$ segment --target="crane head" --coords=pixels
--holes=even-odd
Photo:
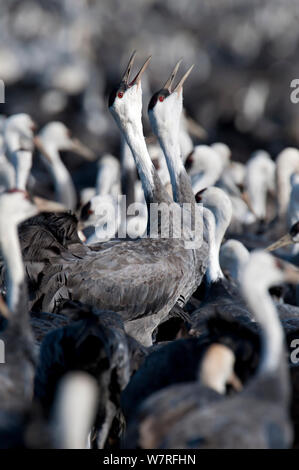
[[[34,132],[36,129],[36,125],[32,119],[28,114],[22,113],[18,113],[20,114],[15,114],[7,118],[4,124],[4,140],[7,152],[9,156],[19,149],[28,150],[33,150],[33,142]]]
[[[88,160],[94,160],[95,156],[92,151],[76,138],[72,134],[70,130],[62,122],[56,121],[52,121],[44,126],[37,136],[34,137],[34,142],[36,147],[50,164],[53,164],[56,157],[56,152],[48,152],[48,148],[54,148],[57,152],[61,150],[67,150],[79,155]]]
[[[149,63],[151,58],[151,56],[147,58],[147,59],[134,78],[130,81],[130,75],[136,54],[134,50],[121,81],[119,85],[113,89],[109,96],[109,100],[108,105],[111,112],[117,123],[125,125],[135,120],[137,116],[141,116],[142,106],[142,101],[141,78]]]
[[[177,136],[179,131],[179,126],[182,110],[182,93],[183,85],[190,73],[193,67],[193,64],[180,80],[173,90],[172,86],[182,60],[181,58],[175,66],[167,80],[161,89],[152,96],[148,106],[148,113],[154,133],[159,137],[164,132],[172,132]]]

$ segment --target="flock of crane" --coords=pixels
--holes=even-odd
[[[51,122],[39,131],[28,114],[17,114],[0,119],[0,245],[1,249],[0,346],[0,448],[143,448],[147,449],[246,448],[291,448],[299,445],[299,358],[296,353],[299,343],[299,271],[296,267],[299,263],[299,151],[294,148],[284,148],[275,161],[263,150],[256,151],[245,165],[231,160],[231,151],[225,143],[193,146],[188,120],[183,109],[183,87],[192,67],[177,81],[180,60],[160,90],[152,96],[147,110],[154,136],[145,139],[142,122],[142,77],[150,62],[149,57],[132,80],[131,74],[135,57],[134,51],[119,85],[109,95],[109,109],[121,133],[121,154],[119,159],[107,154],[99,159],[96,187],[84,188],[80,195],[59,153],[66,150],[94,161],[95,154],[71,134],[62,122]],[[40,197],[38,189],[42,184],[31,171],[35,148],[40,155],[52,185],[47,198]],[[106,230],[123,194],[127,212],[116,217],[113,232]],[[150,209],[155,205],[168,208],[168,237],[164,236],[162,211],[155,213]],[[178,231],[176,216],[178,209],[183,224]],[[195,231],[201,234],[199,243],[193,243]],[[158,228],[155,237],[150,236],[153,223]],[[130,236],[118,236],[125,226]],[[139,210],[130,212],[131,205],[137,202]]]

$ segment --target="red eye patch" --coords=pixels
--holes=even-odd
[[[122,98],[124,94],[123,92],[118,92],[118,96],[117,94],[118,98]]]
[[[159,101],[162,102],[163,102],[165,98],[163,97],[165,96],[159,96]]]

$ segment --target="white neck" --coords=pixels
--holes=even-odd
[[[193,149],[193,142],[188,132],[187,127],[187,121],[184,111],[181,116],[180,124],[179,139],[181,152],[181,156],[183,163],[185,162],[187,157]]]
[[[147,149],[143,133],[142,124],[140,118],[140,123],[134,123],[130,122],[126,125],[125,136],[127,142],[130,148],[134,158],[138,173],[140,177],[146,201],[151,202],[153,198],[153,194],[154,182],[153,175],[155,171],[154,167]]]
[[[11,189],[15,187],[15,171],[13,166],[9,160],[7,159],[5,155],[0,153],[0,173],[1,185],[3,184],[6,189]]]
[[[19,297],[20,288],[24,280],[25,275],[20,246],[18,236],[17,227],[11,220],[6,220],[5,224],[1,224],[0,229],[0,244],[7,271],[8,288],[7,289],[7,304],[9,309],[14,313]]]
[[[227,270],[235,281],[239,283],[241,278],[244,267],[248,261],[250,256],[248,251],[246,247],[236,240],[233,239],[228,241],[223,245],[221,246],[220,253],[220,262],[222,269]]]
[[[208,234],[209,242],[209,260],[208,267],[206,271],[206,276],[208,284],[216,282],[224,277],[219,262],[219,256],[220,244],[216,240],[216,225],[215,218],[212,212],[208,209],[204,207],[204,212],[203,210],[204,218],[204,222],[206,230]]]
[[[299,153],[297,149],[293,148],[288,148],[283,150],[277,158],[276,165],[276,174],[278,207],[278,214],[281,218],[285,217],[289,200],[291,189],[291,182],[290,180],[292,173],[295,173],[299,171]]]
[[[11,156],[11,161],[14,167],[15,171],[15,187],[19,189],[25,191],[30,172],[32,164],[32,152],[27,150],[16,150]]]
[[[248,270],[248,264],[244,271],[241,284],[243,295],[251,311],[255,316],[262,328],[262,338],[263,342],[262,355],[259,371],[260,375],[266,372],[274,372],[280,364],[283,348],[283,333],[276,309],[269,294],[268,289],[270,286],[265,278],[266,274],[261,272],[261,266],[251,267]]]
[[[191,179],[192,187],[194,194],[195,194],[203,189],[214,185],[217,181],[218,177],[217,173],[209,168],[206,170],[202,171],[199,173],[191,175]]]
[[[216,203],[210,205],[209,202],[205,203],[204,202],[204,206],[208,208],[214,214],[216,224],[215,239],[218,250],[219,250],[224,236],[227,229],[230,223],[232,214],[232,208],[231,203],[225,193],[223,193],[223,200],[221,204],[216,202]],[[226,197],[226,202],[225,200]]]
[[[66,208],[71,209],[75,209],[77,200],[76,193],[72,179],[69,172],[60,158],[59,153],[56,147],[52,145],[47,144],[47,153],[51,156],[52,164],[48,166],[53,176],[55,187],[56,197],[58,201],[63,204]]]
[[[104,164],[99,168],[97,176],[96,190],[96,194],[99,195],[104,196],[110,194],[111,194],[111,190],[114,182],[115,182],[116,178],[114,173],[109,165]]]
[[[266,207],[267,193],[267,189],[263,181],[262,180],[261,184],[256,184],[253,182],[251,182],[248,188],[248,192],[250,203],[256,217],[260,219],[264,219],[266,216]]]
[[[157,137],[166,159],[168,169],[170,176],[173,194],[174,202],[180,202],[178,183],[180,174],[184,170],[184,166],[181,157],[180,153],[179,136],[179,128],[174,121],[171,131],[169,128],[169,123],[165,123],[163,127],[161,123],[158,127],[156,120],[153,115],[150,111],[149,116],[153,130]]]
[[[122,170],[135,170],[136,168],[134,158],[131,151],[130,147],[128,145],[126,140],[122,134],[121,145],[121,154]]]

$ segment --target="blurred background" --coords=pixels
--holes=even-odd
[[[107,109],[107,97],[109,90],[119,79],[133,49],[138,51],[136,64],[140,65],[148,55],[152,54],[152,61],[143,81],[145,112],[152,92],[160,88],[178,59],[183,58],[182,72],[194,62],[195,67],[184,88],[184,103],[188,114],[206,130],[207,136],[202,142],[224,141],[232,148],[232,160],[246,161],[253,149],[263,148],[269,151],[274,158],[285,145],[299,145],[299,105],[290,103],[291,80],[299,77],[299,4],[298,0],[162,0],[8,0],[0,3],[0,77],[6,84],[6,103],[1,105],[1,112],[8,115],[18,112],[28,112],[41,125],[51,120],[62,120],[84,141],[100,155],[107,151],[117,153],[119,146],[119,133]],[[144,122],[146,135],[150,133],[146,111]]]

